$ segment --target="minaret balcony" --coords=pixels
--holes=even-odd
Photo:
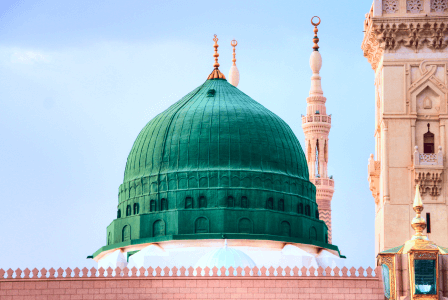
[[[415,146],[414,157],[414,166],[425,165],[436,165],[443,166],[443,157],[442,148],[440,145],[438,153],[420,153],[418,150],[418,146]]]
[[[380,188],[380,180],[381,166],[381,162],[379,161],[375,161],[374,158],[373,154],[371,154],[368,164],[368,177],[369,187],[371,191],[374,198],[376,204],[380,203],[379,202]]]
[[[310,180],[316,187],[323,186],[327,186],[334,187],[334,180],[329,178],[310,178]]]
[[[327,123],[331,124],[331,115],[322,115],[316,114],[314,115],[309,115],[303,116],[302,114],[302,124],[314,122],[320,122]]]

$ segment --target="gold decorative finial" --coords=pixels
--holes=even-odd
[[[413,209],[416,213],[416,215],[413,219],[411,223],[411,227],[415,230],[415,234],[412,236],[412,240],[428,240],[427,236],[423,234],[423,232],[426,227],[426,221],[422,218],[421,217],[421,213],[423,210],[423,203],[421,197],[420,191],[420,187],[418,184],[416,187],[415,197],[413,205]]]
[[[313,16],[311,20],[311,24],[315,27],[314,30],[314,37],[313,39],[314,45],[313,47],[314,51],[318,51],[319,47],[318,45],[319,39],[317,35],[318,30],[317,26],[321,23],[321,21],[320,17],[316,16]],[[318,18],[319,21],[317,23],[313,22],[314,18]]]
[[[235,47],[236,47],[238,43],[235,39],[231,41],[231,45],[233,48],[233,57],[232,62],[233,60],[233,65],[236,66],[236,57],[235,59],[236,54],[235,51]]]
[[[215,42],[214,46],[215,50],[215,52],[213,56],[215,57],[215,62],[214,67],[215,69],[219,68],[218,57],[219,57],[218,50],[219,45],[217,43],[218,39],[216,34],[215,33],[213,40]]]
[[[217,43],[218,39],[216,34],[215,33],[213,40],[215,43],[213,47],[215,48],[215,52],[214,55],[215,61],[214,66],[213,64],[214,69],[207,79],[226,79],[224,75],[221,73],[219,69],[218,69],[220,65],[218,62],[218,56],[219,58],[218,49],[219,45]]]

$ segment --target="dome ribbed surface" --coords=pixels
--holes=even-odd
[[[165,111],[157,116],[146,125],[137,137],[127,161],[124,182],[141,177],[177,171],[228,169],[278,173],[301,178],[308,181],[308,169],[304,153],[296,137],[288,125],[276,115],[224,80],[207,80],[204,84],[184,97]],[[209,95],[211,89],[215,91],[214,96]]]

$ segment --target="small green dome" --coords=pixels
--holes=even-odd
[[[276,115],[223,79],[216,79],[207,81],[150,121],[139,134],[128,157],[123,182],[119,189],[118,217],[108,226],[107,249],[129,244],[145,243],[175,239],[213,239],[220,238],[276,240],[314,244],[327,247],[327,228],[324,222],[318,219],[315,187],[309,180],[306,158],[298,140],[288,125]]]

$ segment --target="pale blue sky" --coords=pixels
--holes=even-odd
[[[315,1],[58,1],[16,1],[2,0],[0,4],[0,226],[0,268],[73,267],[94,266],[93,261],[84,259],[106,243],[106,227],[116,216],[118,186],[122,181],[127,156],[138,133],[149,120],[205,81],[213,66],[213,34],[218,34],[221,71],[227,75],[231,64],[231,39],[238,39],[237,62],[241,78],[239,88],[285,120],[304,144],[300,115],[305,113],[311,73],[309,66],[313,33],[310,18],[316,14],[322,18],[319,33],[323,66],[321,72],[328,113],[332,115],[333,126],[330,135],[329,173],[334,175],[336,186],[333,202],[333,241],[355,266],[374,266],[374,202],[367,183],[367,159],[374,149],[374,74],[361,50],[364,16],[370,10],[371,0]]]

